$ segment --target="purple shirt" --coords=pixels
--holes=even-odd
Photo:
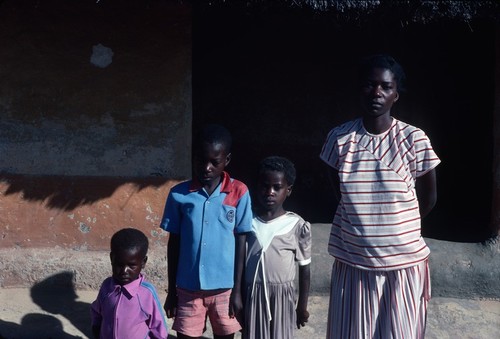
[[[97,299],[91,304],[91,316],[92,326],[100,326],[100,338],[167,338],[168,334],[167,326],[159,298],[153,285],[144,279],[142,273],[139,278],[128,284],[121,286],[116,284],[111,276],[102,283]]]

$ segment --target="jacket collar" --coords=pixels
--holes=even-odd
[[[127,284],[122,286],[118,285],[115,284],[113,279],[113,283],[115,286],[114,290],[118,289],[129,299],[133,298],[138,292],[140,286],[144,278],[143,274],[141,273],[138,278],[131,282]]]
[[[224,171],[222,173],[222,179],[220,185],[221,189],[219,190],[224,193],[228,193],[232,191],[232,186],[231,179],[228,173]],[[190,192],[194,192],[199,190],[203,188],[203,187],[199,180],[195,177],[191,182],[189,189]]]

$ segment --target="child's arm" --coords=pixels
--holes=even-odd
[[[148,310],[146,311],[149,315],[149,318],[146,322],[149,328],[149,338],[154,339],[168,339],[168,327],[160,305],[159,298],[157,294],[156,290],[153,285],[149,284],[150,285],[148,288],[151,293],[151,298],[149,304],[144,303],[143,307]],[[150,305],[147,307],[144,305]]]
[[[310,283],[310,264],[308,264],[303,266],[299,266],[299,295],[296,312],[297,314],[297,327],[299,330],[301,326],[303,327],[308,320],[309,316],[309,312],[307,310],[308,299],[309,295]]]
[[[424,218],[432,210],[435,205],[437,200],[437,196],[436,175],[435,169],[433,169],[428,172],[422,176],[417,178],[416,183],[416,188],[421,218]]]
[[[177,305],[177,301],[176,280],[179,257],[180,240],[178,234],[170,233],[167,248],[168,279],[168,287],[166,300],[164,305],[164,309],[168,318],[176,317],[175,316]]]
[[[100,331],[101,327],[100,325],[98,326],[99,325],[96,325],[92,326],[92,332],[93,336],[95,339],[99,339],[100,337]]]
[[[93,301],[90,308],[91,322],[91,326],[93,338],[98,339],[100,338],[101,326],[102,321],[101,308],[101,295],[103,288],[102,284],[101,286],[98,295],[95,301]]]
[[[243,274],[245,262],[246,240],[246,233],[240,233],[236,234],[235,249],[235,263],[234,284],[231,295],[231,300],[229,312],[229,316],[232,318],[236,317],[241,324],[242,322],[243,307],[242,292]]]

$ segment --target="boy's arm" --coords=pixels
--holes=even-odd
[[[101,302],[100,304],[101,296],[101,292],[103,288],[102,286],[101,286],[96,299],[91,305],[90,309],[91,317],[91,326],[93,338],[98,339],[100,338],[101,324],[102,320],[101,311]]]
[[[240,233],[235,235],[236,239],[235,240],[235,261],[234,280],[234,284],[231,295],[231,299],[229,311],[229,316],[232,318],[236,317],[241,324],[242,320],[243,304],[242,296],[242,292],[243,274],[245,262],[246,250],[246,233]]]
[[[167,297],[164,306],[165,311],[168,318],[176,317],[175,316],[177,305],[177,301],[176,280],[179,257],[180,240],[178,234],[169,233],[169,238],[167,248],[168,279],[168,284]]]
[[[99,339],[100,337],[100,332],[101,326],[99,325],[93,325],[92,328],[92,332],[93,336],[95,339]]]
[[[303,266],[299,266],[299,295],[296,312],[297,314],[297,327],[299,330],[301,326],[303,327],[308,320],[309,316],[309,312],[307,310],[308,299],[309,295],[310,283],[310,264],[308,264]]]
[[[149,330],[149,337],[153,339],[168,339],[168,326],[167,324],[159,302],[159,299],[157,294],[156,289],[152,288],[151,293],[152,296],[149,310],[149,324],[148,322]]]
[[[428,215],[435,205],[437,200],[436,172],[434,168],[422,176],[417,178],[416,183],[417,198],[418,198],[421,219]]]

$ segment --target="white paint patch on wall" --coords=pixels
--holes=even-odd
[[[149,202],[145,202],[146,210],[147,214],[145,218],[147,222],[151,223],[153,225],[159,225],[161,221],[161,215],[160,215],[154,211]],[[163,212],[162,210],[161,213]]]

